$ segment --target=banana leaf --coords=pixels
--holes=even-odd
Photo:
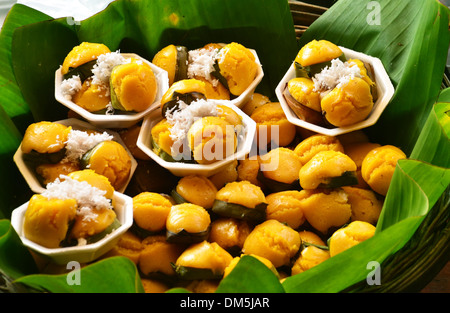
[[[5,19],[0,35],[0,91],[2,96],[0,99],[0,105],[5,112],[14,122],[20,132],[23,132],[29,123],[33,121],[33,118],[27,103],[23,97],[20,89],[16,82],[15,76],[12,67],[11,57],[12,41],[12,35],[15,29],[24,25],[50,19],[52,18],[38,11],[29,8],[25,6],[18,5],[13,7]]]
[[[367,131],[373,141],[397,145],[410,155],[410,159],[399,162],[383,210],[376,236],[304,273],[290,277],[280,286],[276,284],[265,287],[250,278],[261,276],[264,281],[276,281],[274,274],[262,270],[249,259],[243,259],[234,272],[224,279],[219,287],[222,292],[271,292],[275,291],[301,292],[382,291],[366,284],[368,262],[377,261],[389,270],[382,275],[382,286],[390,284],[383,275],[394,281],[404,268],[395,270],[389,263],[395,263],[402,255],[403,249],[411,248],[426,232],[422,227],[448,227],[449,222],[437,225],[433,221],[449,210],[444,197],[450,182],[448,154],[435,152],[449,151],[448,90],[443,91],[437,103],[450,37],[448,29],[449,10],[435,0],[394,1],[378,0],[380,13],[367,8],[370,1],[340,0],[312,25],[297,43],[288,4],[285,0],[247,1],[176,1],[133,1],[117,0],[102,12],[76,25],[68,24],[66,19],[48,20],[31,9],[16,5],[11,12],[42,18],[43,21],[19,27],[7,34],[4,39],[12,41],[11,52],[3,56],[9,58],[6,74],[14,78],[13,88],[5,87],[14,95],[8,104],[19,107],[25,101],[34,120],[50,120],[64,118],[66,113],[53,99],[52,73],[57,69],[74,42],[89,41],[105,42],[112,50],[119,49],[123,52],[135,52],[150,59],[159,49],[170,43],[182,44],[194,49],[210,42],[238,41],[256,50],[264,67],[265,77],[258,91],[273,97],[275,87],[290,65],[301,45],[312,39],[325,38],[343,46],[381,58],[396,89],[394,97],[378,123]],[[52,275],[26,275],[17,280],[39,290],[68,291],[62,283],[64,278]],[[83,276],[95,281],[97,271],[106,273],[109,266],[120,272],[121,259],[114,258],[109,263],[103,261],[87,266]],[[10,124],[3,130],[12,140],[5,152],[11,153],[20,142],[21,127],[6,114],[1,118]],[[135,273],[125,268],[131,279],[126,280],[124,289],[138,291]],[[6,192],[0,200],[9,204],[3,212],[12,209]],[[239,284],[239,276],[249,277],[244,285]],[[10,182],[2,175],[1,180],[2,187]],[[389,290],[399,291],[398,285],[392,284]],[[20,269],[9,269],[13,274],[20,273]],[[21,186],[15,194],[27,190]],[[1,137],[1,148],[6,147]],[[59,36],[65,36],[61,45]],[[369,16],[375,19],[368,23]],[[15,231],[10,227],[7,232]]]
[[[29,188],[13,161],[13,156],[22,139],[22,135],[12,120],[0,105],[0,136],[1,140],[0,149],[0,171],[0,200],[0,218],[10,218],[10,215],[13,209],[22,203],[27,201],[31,195]]]
[[[426,123],[423,128],[422,132],[412,152],[410,158],[417,159],[433,164],[446,167],[450,167],[450,147],[448,143],[450,136],[450,89],[446,89],[441,94],[437,102],[434,106]],[[436,136],[440,136],[437,138],[431,138],[431,136]]]
[[[0,177],[0,218],[10,218],[10,214],[13,209],[25,201],[30,195],[29,189],[13,161],[13,156],[21,141],[23,132],[26,128],[33,120],[31,112],[27,103],[23,97],[20,89],[16,82],[15,76],[12,67],[11,55],[12,35],[16,28],[31,23],[49,19],[50,17],[40,12],[27,7],[18,5],[13,7],[4,22],[0,36],[0,139]]]
[[[22,245],[19,237],[13,229],[9,220],[5,219],[0,220],[0,272],[12,279],[15,279],[27,275],[35,273],[37,271],[37,267],[33,259],[26,248]]]
[[[242,257],[234,269],[219,286],[216,292],[221,293],[231,293],[235,292],[246,293],[283,293],[284,289],[280,283],[278,277],[265,265],[255,258],[247,255]]]
[[[57,293],[143,293],[143,287],[136,266],[128,258],[122,257],[107,258],[89,266],[79,269],[75,267],[69,267],[69,272],[64,274],[54,275],[37,274],[24,276],[16,280],[15,283],[25,285],[35,291]]]

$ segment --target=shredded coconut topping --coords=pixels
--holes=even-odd
[[[76,161],[80,159],[85,153],[91,149],[96,145],[101,142],[111,140],[113,139],[113,136],[104,131],[102,134],[96,133],[89,133],[85,131],[76,130],[72,129],[68,134],[68,138],[66,144],[66,154],[65,158],[69,161]]]
[[[331,61],[331,66],[326,66],[321,72],[316,74],[312,79],[314,83],[314,91],[321,91],[329,89],[333,89],[336,87],[340,88],[346,84],[352,79],[356,77],[362,77],[359,67],[355,63],[351,62],[343,62],[337,58],[332,60]]]
[[[82,84],[79,75],[76,75],[62,81],[61,86],[61,92],[64,97],[68,100],[71,100],[73,95],[77,92],[82,88]]]
[[[93,76],[92,77],[92,83],[97,85],[101,88],[106,90],[106,95],[109,95],[109,81],[112,70],[115,66],[123,64],[130,63],[132,59],[123,57],[119,51],[106,53],[98,56],[96,63],[92,69]],[[79,75],[77,75],[70,78],[64,79],[61,83],[61,91],[64,97],[68,100],[72,100],[72,96],[81,89],[82,83]]]
[[[78,215],[83,216],[83,220],[88,221],[95,221],[98,216],[98,215],[92,208],[88,207],[85,206],[78,209],[77,214]]]
[[[59,199],[63,200],[70,199],[76,199],[78,206],[77,214],[85,215],[85,218],[89,219],[93,218],[96,213],[91,210],[96,209],[112,209],[111,202],[105,197],[106,191],[100,189],[91,185],[85,181],[79,181],[71,178],[65,175],[60,175],[54,182],[47,184],[46,189],[42,193],[43,196],[49,199]]]
[[[219,63],[223,62],[225,57],[226,57],[228,50],[222,49],[220,49],[217,53],[216,58]]]
[[[115,109],[113,107],[111,102],[109,102],[106,106],[106,110],[105,115],[114,115]]]
[[[214,65],[218,51],[218,49],[210,47],[212,48],[204,48],[193,50],[188,51],[188,70],[187,74],[189,78],[193,78],[197,76],[203,77],[209,81],[214,85],[212,86],[217,86],[219,80],[214,77],[210,74],[214,71]]]
[[[103,54],[97,57],[97,61],[92,70],[93,75],[92,84],[102,85],[109,88],[109,81],[112,70],[115,66],[131,62],[131,60],[124,57],[120,54],[120,50],[115,52],[112,52]]]
[[[174,108],[166,112],[166,116],[167,122],[171,125],[170,132],[171,132],[170,136],[174,142],[172,149],[172,154],[176,154],[176,147],[180,147],[186,136],[187,132],[192,124],[199,118],[207,116],[217,116],[218,113],[216,105],[203,99],[199,99],[192,102],[188,105],[182,101],[178,101],[178,109]]]

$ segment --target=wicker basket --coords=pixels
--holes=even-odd
[[[318,18],[329,8],[321,6],[300,1],[288,1],[293,19],[297,39],[299,39],[309,26]]]
[[[440,199],[427,215],[419,228],[408,243],[400,250],[385,260],[381,266],[381,276],[386,283],[380,285],[370,286],[365,282],[349,287],[345,292],[417,292],[423,289],[439,272],[450,260],[450,207],[450,188],[447,188]],[[298,40],[312,23],[324,13],[335,1],[312,1],[314,4],[301,1],[288,1],[292,15],[297,38]],[[449,69],[446,67],[441,88],[444,89],[450,87]],[[324,5],[317,5],[319,2]]]
[[[381,266],[381,276],[386,283],[379,285],[370,286],[365,283],[351,287],[346,291],[355,292],[417,292],[423,289],[439,272],[449,261],[450,251],[450,209],[450,188],[447,188],[437,203],[429,212],[418,229],[408,243],[400,250],[385,260]]]

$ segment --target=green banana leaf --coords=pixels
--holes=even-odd
[[[27,125],[34,121],[27,103],[23,97],[20,89],[16,82],[11,61],[12,35],[15,29],[24,25],[45,20],[51,19],[50,17],[38,11],[29,8],[25,6],[17,5],[12,8],[5,21],[0,34],[0,89],[2,97],[0,99],[0,105],[6,113],[14,122],[20,131],[23,132]]]
[[[27,7],[18,5],[14,6],[6,18],[0,34],[0,137],[0,162],[3,166],[0,166],[0,218],[10,218],[10,214],[13,209],[25,201],[30,195],[29,189],[17,168],[12,160],[13,155],[15,151],[20,144],[23,132],[26,128],[33,120],[31,112],[27,103],[23,97],[20,89],[16,82],[12,66],[11,56],[12,36],[15,29],[24,25],[31,23],[50,19],[47,15]]]
[[[119,49],[123,52],[135,52],[150,59],[159,49],[170,43],[182,44],[194,49],[210,42],[223,42],[236,41],[255,49],[263,65],[265,77],[258,91],[273,97],[275,87],[290,65],[301,45],[312,39],[325,38],[343,46],[381,58],[396,89],[394,97],[378,123],[367,131],[373,141],[397,145],[410,155],[410,159],[399,162],[380,218],[376,236],[304,273],[287,278],[281,286],[271,271],[262,270],[252,258],[243,258],[232,273],[221,282],[218,292],[327,292],[384,290],[378,286],[368,286],[366,279],[371,270],[366,267],[372,261],[380,262],[382,270],[382,286],[390,285],[391,290],[399,290],[395,280],[404,268],[396,270],[390,263],[400,263],[394,258],[407,259],[400,253],[428,234],[422,227],[435,227],[434,219],[449,211],[448,202],[444,201],[450,181],[448,152],[449,148],[448,135],[450,131],[448,119],[450,91],[445,89],[437,102],[450,38],[448,9],[435,0],[376,1],[380,7],[380,13],[368,8],[368,0],[340,0],[308,29],[297,44],[287,0],[248,1],[176,1],[133,1],[117,0],[102,12],[76,25],[64,19],[52,20],[33,10],[16,4],[6,23],[8,32],[1,31],[0,41],[10,43],[10,49],[0,50],[0,61],[6,66],[0,78],[13,78],[12,83],[1,87],[11,94],[4,106],[11,107],[0,118],[7,123],[2,130],[1,145],[6,164],[13,168],[12,154],[20,142],[20,135],[26,124],[21,119],[14,119],[15,112],[30,112],[35,120],[66,118],[66,112],[53,98],[53,74],[74,44],[83,41],[105,42],[112,50]],[[107,274],[110,267],[126,277],[119,283],[111,282],[110,290],[142,291],[136,274],[126,262],[119,257],[89,265],[82,269],[84,277],[95,282],[98,272]],[[66,277],[54,275],[26,275],[34,270],[26,264],[3,269],[16,281],[38,290],[50,290],[54,292],[73,292],[64,285]],[[2,206],[0,211],[7,219],[17,199],[11,200],[11,195],[23,195],[28,189],[22,184],[16,188],[9,186],[12,169],[8,169],[9,176],[0,176],[5,193],[0,193]],[[3,245],[17,246],[12,227],[4,227],[5,232]],[[85,291],[94,292],[106,286],[93,284]],[[11,139],[4,141],[3,132]],[[441,227],[449,227],[448,219]],[[243,284],[241,275],[248,277]],[[374,21],[368,23],[368,17],[373,17]],[[126,267],[122,273],[119,266]],[[25,25],[28,17],[31,24]]]
[[[29,188],[13,161],[13,155],[20,144],[22,139],[21,133],[2,107],[0,107],[0,134],[1,138],[0,151],[0,164],[3,164],[0,168],[0,218],[10,218],[11,213],[14,208],[27,201],[31,195]]]
[[[450,146],[447,144],[450,136],[450,118],[449,114],[450,106],[450,89],[446,89],[441,94],[437,102],[434,106],[419,138],[411,154],[411,158],[417,159],[437,165],[446,167],[450,167]],[[435,136],[438,135],[438,138],[432,138],[429,136]],[[439,123],[435,122],[439,119]]]
[[[143,293],[143,287],[136,266],[128,258],[122,257],[112,257],[97,262],[89,266],[79,269],[75,267],[69,268],[70,272],[66,274],[54,275],[49,275],[39,274],[24,276],[16,280],[15,283],[25,285],[29,288],[42,292],[63,293]]]
[[[36,273],[37,267],[33,259],[26,248],[21,244],[21,240],[13,229],[11,224],[8,219],[0,220],[0,271],[12,279],[15,279],[25,275]]]
[[[269,268],[254,257],[246,255],[242,257],[232,272],[220,284],[216,292],[221,293],[231,293],[235,292],[246,293],[283,293],[284,289],[280,283],[279,279]]]

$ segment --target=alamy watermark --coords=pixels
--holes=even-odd
[[[231,125],[227,125],[224,130],[217,128],[210,128],[206,127],[199,133],[193,135],[193,151],[186,140],[181,142],[176,142],[172,147],[172,158],[176,161],[190,161],[194,158],[210,161],[220,161],[226,158],[233,157],[234,153],[240,150],[247,140],[252,139],[252,144],[250,149],[246,155],[239,154],[236,158],[238,160],[258,158],[263,161],[266,161],[261,169],[263,171],[273,171],[278,168],[279,158],[270,158],[266,155],[269,151],[279,147],[280,137],[280,129],[279,125],[273,125],[266,127],[259,127],[256,138],[246,138],[250,136],[243,127],[238,131]],[[235,151],[235,144],[234,139],[235,133],[237,133],[238,142],[237,147],[237,151]]]
[[[66,21],[68,25],[80,25],[81,23],[81,22],[74,19],[74,17],[69,17],[71,16],[67,17],[66,16]]]
[[[370,271],[366,277],[366,281],[367,285],[371,286],[376,285],[381,285],[381,267],[379,262],[375,261],[371,261],[367,264],[366,269]],[[80,272],[81,267],[80,263],[76,261],[71,261],[67,263],[66,269],[71,270],[67,275],[66,281],[69,286],[77,285],[81,285],[81,270]]]
[[[366,8],[370,11],[366,17],[366,22],[370,25],[377,25],[377,26],[381,25],[381,6],[379,2],[377,1],[370,1],[369,3],[368,1]]]
[[[80,272],[81,267],[80,263],[76,261],[70,261],[69,263],[68,261],[66,268],[67,270],[71,270],[67,275],[66,281],[69,286],[77,285],[81,285],[81,270]]]
[[[366,269],[371,271],[366,275],[366,281],[369,286],[377,285],[381,285],[381,270],[380,263],[376,261],[371,261],[367,264]]]

